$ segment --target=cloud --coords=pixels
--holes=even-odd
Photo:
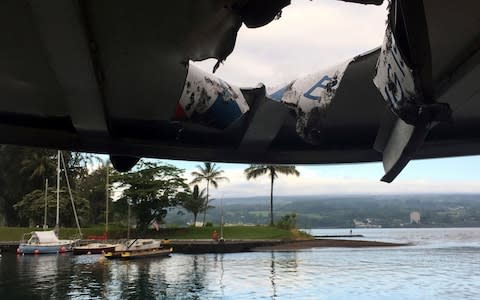
[[[392,194],[425,193],[480,193],[480,186],[476,181],[452,180],[398,179],[393,183],[389,184],[379,181],[379,179],[370,179],[359,176],[358,177],[334,176],[323,176],[320,168],[316,167],[299,166],[297,168],[301,173],[300,177],[280,175],[274,184],[274,195],[330,195],[334,194],[338,195],[355,194]],[[213,198],[245,197],[258,196],[268,196],[270,192],[270,181],[268,176],[262,176],[254,180],[246,180],[245,176],[243,172],[245,166],[225,170],[225,175],[231,180],[228,182],[222,182],[217,189],[211,189],[211,194]],[[187,170],[187,175],[194,169]]]
[[[250,29],[243,26],[239,32],[235,49],[220,68],[217,75],[232,84],[243,86],[255,86],[261,82],[268,86],[281,84],[291,80],[332,66],[380,45],[384,35],[386,15],[386,7],[369,6],[347,3],[339,1],[294,1],[291,5],[285,8],[280,19],[260,28]],[[204,69],[211,72],[214,63],[213,59],[197,64]]]
[[[216,75],[232,84],[240,86],[255,86],[261,82],[269,86],[276,86],[308,74],[321,71],[382,44],[386,23],[386,3],[382,6],[362,5],[330,0],[304,1],[295,1],[283,10],[282,17],[261,28],[251,29],[242,27],[239,33],[235,49],[218,71]],[[367,167],[342,166],[334,170],[322,167],[298,167],[302,174],[299,178],[281,176],[275,183],[275,195],[351,194],[443,193],[451,192],[472,193],[480,193],[480,187],[474,177],[470,180],[452,180],[457,174],[446,174],[440,179],[434,173],[439,171],[427,161],[414,166],[412,162],[393,183],[387,184],[379,181],[383,171],[380,164],[376,170]],[[244,197],[269,194],[270,184],[267,175],[247,182],[243,173],[244,165],[224,168],[231,182],[222,182],[217,190],[212,189],[212,197]],[[216,61],[209,60],[195,63],[210,73]],[[192,170],[186,167],[188,177]],[[421,177],[428,178],[437,177],[437,179],[426,180]],[[419,175],[418,169],[424,170],[423,174]],[[443,163],[436,160],[435,165]]]

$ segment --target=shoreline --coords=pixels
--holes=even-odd
[[[178,239],[170,240],[163,245],[174,248],[174,253],[191,254],[224,253],[255,252],[272,251],[292,251],[315,248],[360,248],[383,247],[395,247],[410,246],[413,244],[407,243],[395,243],[374,241],[362,240],[354,240],[336,239],[322,238],[324,239],[304,240],[226,240],[222,242],[218,242],[208,239],[182,240]],[[18,246],[18,242],[0,242],[0,250],[3,252],[15,252]]]
[[[174,247],[174,253],[196,254],[211,253],[225,253],[248,252],[281,251],[292,251],[315,248],[360,248],[383,247],[399,247],[410,246],[413,244],[407,243],[397,243],[361,240],[327,239],[316,239],[312,240],[226,240],[222,243],[209,240],[171,240],[169,246]]]

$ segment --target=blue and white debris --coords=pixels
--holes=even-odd
[[[297,117],[296,130],[299,135],[306,141],[313,144],[317,144],[319,140],[319,134],[322,128],[322,124],[325,114],[333,99],[339,86],[347,67],[352,60],[350,60],[323,71],[315,73],[294,81],[280,88],[272,89],[268,89],[270,98],[281,102],[286,105],[294,111]]]
[[[177,107],[175,115],[176,119],[190,120],[203,125],[219,129],[225,129],[249,110],[249,107],[240,89],[200,69],[194,65],[190,64],[184,88]]]
[[[406,64],[404,59],[401,54],[391,30],[387,28],[384,41],[382,45],[380,55],[377,62],[376,70],[376,74],[373,81],[384,99],[395,114],[408,123],[414,122],[417,112],[413,111],[415,106],[415,99],[417,95],[413,73],[411,69]],[[409,119],[413,119],[411,122]]]

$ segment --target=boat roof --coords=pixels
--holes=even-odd
[[[36,231],[32,232],[32,237],[36,236],[40,243],[50,243],[59,242],[59,240],[54,231],[52,230],[50,231]]]

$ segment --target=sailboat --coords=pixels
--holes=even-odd
[[[65,176],[71,199],[75,217],[80,234],[81,236],[81,231],[79,226],[78,219],[72,197],[64,160],[60,150],[57,152],[57,200],[56,221],[55,230],[43,231],[35,231],[25,234],[22,239],[17,250],[17,254],[45,254],[62,253],[72,251],[75,244],[79,243],[79,239],[63,240],[58,239],[57,233],[59,229],[59,206],[60,184],[60,162],[61,158],[65,169]]]

